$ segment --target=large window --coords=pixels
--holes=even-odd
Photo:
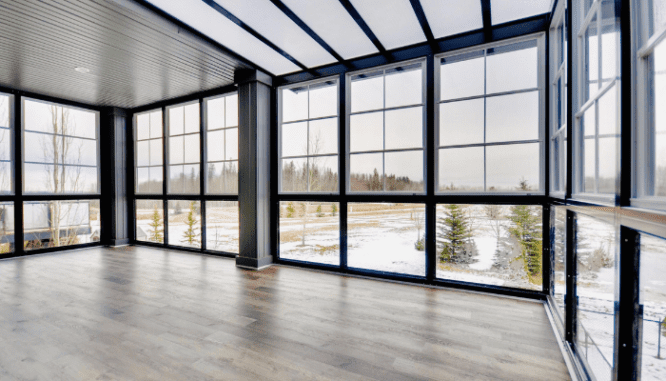
[[[563,196],[567,186],[567,58],[567,45],[566,2],[559,2],[549,33],[550,39],[550,155],[550,190],[553,195]]]
[[[12,97],[8,95],[0,94],[0,194],[11,194],[13,191],[13,138],[10,114],[12,103]]]
[[[349,139],[348,150],[349,151],[347,192],[398,192],[425,193],[424,141],[425,135],[425,63],[421,61],[362,72],[348,75],[349,90],[348,103],[348,132]]]
[[[566,217],[566,211],[564,207],[553,207],[552,210],[551,226],[552,232],[551,252],[553,257],[552,264],[553,268],[552,273],[553,280],[551,294],[556,304],[560,328],[564,328],[565,306],[565,297],[567,292],[566,281],[566,228],[567,224]]]
[[[574,153],[575,177],[574,192],[580,195],[603,195],[606,201],[613,202],[616,191],[616,182],[619,165],[619,121],[620,111],[618,106],[620,90],[619,71],[620,44],[619,31],[619,19],[615,13],[615,1],[607,0],[597,0],[585,9],[577,9],[583,13],[578,35],[579,46],[582,53],[578,58],[578,87]]]
[[[666,272],[666,239],[660,238],[646,234],[640,234],[640,279],[639,302],[641,306],[640,322],[642,323],[641,360],[641,380],[651,381],[664,380],[666,376],[666,287],[663,276]]]
[[[56,247],[68,246],[99,241],[101,230],[100,207],[99,200],[69,200],[67,201],[49,201],[27,202],[23,203],[24,233],[24,247],[25,251]]]
[[[6,254],[14,251],[14,204],[11,202],[0,202],[0,255]]]
[[[494,46],[489,48],[439,56],[436,61],[439,81],[436,87],[437,111],[437,192],[463,192],[544,193],[543,153],[542,88],[543,73],[537,70],[544,65],[538,47],[542,40],[530,39],[526,41]]]
[[[206,163],[205,174],[207,194],[238,194],[238,97],[236,93],[224,96],[205,99],[206,129]]]
[[[136,143],[135,148],[136,156],[136,193],[157,194],[162,193],[163,189],[163,128],[162,111],[160,109],[139,114],[135,116],[136,130]]]
[[[183,105],[172,106],[167,109],[168,117],[167,121],[168,127],[168,194],[198,194],[200,190],[200,104],[197,102]]]
[[[340,261],[340,243],[339,204],[323,202],[295,202],[289,201],[280,203],[280,216],[279,249],[281,258],[322,264],[339,265]]]
[[[315,192],[338,193],[339,186],[338,173],[338,132],[339,128],[338,82],[335,78],[280,89],[280,165],[280,192],[311,193]]]

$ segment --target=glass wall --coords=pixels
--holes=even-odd
[[[564,328],[565,308],[565,297],[567,292],[566,275],[566,251],[567,229],[566,231],[567,222],[566,209],[563,207],[552,207],[551,228],[552,233],[551,238],[551,252],[553,257],[552,264],[552,286],[551,295],[557,307],[558,319],[560,328]]]
[[[279,242],[280,258],[323,264],[340,265],[340,236],[339,203],[315,202],[284,202],[280,203],[280,223]]]
[[[157,243],[164,243],[164,226],[163,213],[164,209],[162,200],[136,200],[136,240],[141,241]]]
[[[5,194],[13,194],[13,137],[10,114],[12,103],[12,97],[8,95],[0,94],[0,195]]]
[[[168,128],[168,193],[175,194],[198,194],[200,189],[200,118],[199,103],[197,102],[167,108],[168,116],[167,122]]]
[[[438,151],[437,192],[458,193],[463,192],[544,193],[543,161],[536,158],[543,158],[543,149],[541,76],[537,68],[542,67],[538,48],[539,40],[532,39],[526,41],[508,44],[456,54],[446,54],[437,59],[438,81],[437,95]]]
[[[0,202],[0,255],[10,253],[14,251],[14,204],[11,202]]]
[[[567,45],[566,2],[559,2],[549,31],[550,45],[550,141],[550,190],[553,195],[563,196],[567,186],[567,86]]]
[[[201,205],[199,201],[180,200],[168,200],[168,226],[167,230],[168,234],[167,241],[167,245],[197,248],[202,248],[202,237],[201,233],[202,229],[201,209]]]
[[[666,379],[666,284],[664,276],[666,272],[666,239],[660,238],[647,234],[640,234],[640,260],[639,301],[642,311],[640,322],[642,326],[641,355],[641,380],[649,381]]]
[[[163,145],[162,134],[163,130],[162,111],[160,109],[139,114],[135,116],[136,130],[135,158],[136,162],[136,172],[135,189],[136,193],[147,194],[160,194],[163,190]]]
[[[205,99],[206,129],[206,194],[225,194],[238,195],[238,97],[236,93],[224,96]]]
[[[67,201],[52,201],[24,202],[23,206],[24,230],[24,247],[25,251],[97,242],[100,240],[101,226],[99,200],[69,200]]]
[[[238,201],[206,201],[206,222],[207,250],[220,251],[232,253],[239,253],[239,227],[240,221]]]

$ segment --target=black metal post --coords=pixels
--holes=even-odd
[[[163,142],[163,185],[162,190],[163,212],[164,240],[164,245],[169,245],[168,213],[168,202],[166,197],[168,188],[168,172],[169,172],[167,167],[168,163],[168,136],[167,119],[168,119],[166,106],[161,106],[162,116]]]
[[[566,277],[567,291],[565,297],[565,340],[572,346],[576,336],[576,310],[577,306],[576,299],[576,242],[577,238],[576,234],[576,216],[574,212],[567,210],[566,215]]]
[[[339,188],[340,196],[339,200],[340,222],[340,268],[345,271],[348,267],[348,232],[347,218],[348,216],[348,203],[344,200],[346,199],[347,169],[346,163],[347,143],[347,89],[346,76],[344,73],[339,75],[338,85],[339,89],[339,94],[338,98],[339,106],[338,112],[339,128],[339,144],[338,148],[339,158]]]
[[[434,54],[429,54],[426,59],[426,117],[426,167],[427,171],[426,175],[427,195],[425,223],[426,277],[427,281],[433,281],[436,277],[437,256],[436,249],[436,201],[434,196],[436,191],[435,154],[436,147],[435,138],[435,128],[437,128],[435,121],[435,81],[434,68],[436,64],[434,58]]]
[[[566,63],[567,77],[567,114],[566,112],[567,124],[566,128],[567,134],[567,138],[566,142],[567,148],[566,181],[565,199],[569,199],[572,197],[574,176],[573,175],[573,144],[574,126],[573,89],[575,85],[573,75],[573,30],[572,18],[573,10],[573,0],[566,0],[565,24],[566,26],[567,52],[567,65]]]
[[[13,105],[13,120],[10,120],[12,127],[14,139],[14,193],[16,197],[14,204],[14,251],[15,255],[25,255],[24,242],[24,233],[23,224],[24,208],[22,199],[23,193],[23,172],[22,174],[23,152],[22,148],[23,144],[23,125],[22,96],[16,95],[12,97]]]
[[[201,237],[201,250],[204,251],[207,249],[207,236],[206,232],[207,228],[206,213],[206,203],[204,196],[206,193],[206,176],[207,172],[206,168],[207,152],[205,145],[206,141],[205,137],[206,135],[206,122],[205,120],[206,116],[205,103],[203,98],[199,98],[200,127],[200,135],[199,139],[200,149],[200,199]]]
[[[639,266],[640,234],[636,231],[627,227],[620,226],[620,246],[619,281],[620,287],[619,300],[615,306],[615,346],[614,350],[615,364],[613,371],[613,379],[617,381],[632,380],[639,380],[640,357],[638,356],[641,338],[641,329],[639,295]]]

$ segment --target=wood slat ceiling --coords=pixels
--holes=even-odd
[[[186,30],[133,0],[0,0],[0,86],[60,98],[92,105],[131,108],[232,84],[235,70],[252,66],[219,46]],[[89,73],[78,73],[77,66],[90,69]]]

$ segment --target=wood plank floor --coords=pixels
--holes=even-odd
[[[544,309],[540,303],[472,293],[392,283],[278,266],[259,272],[237,269],[233,260],[153,248],[131,247],[118,249],[98,248],[0,261],[0,380],[445,380],[567,380],[568,374]]]

